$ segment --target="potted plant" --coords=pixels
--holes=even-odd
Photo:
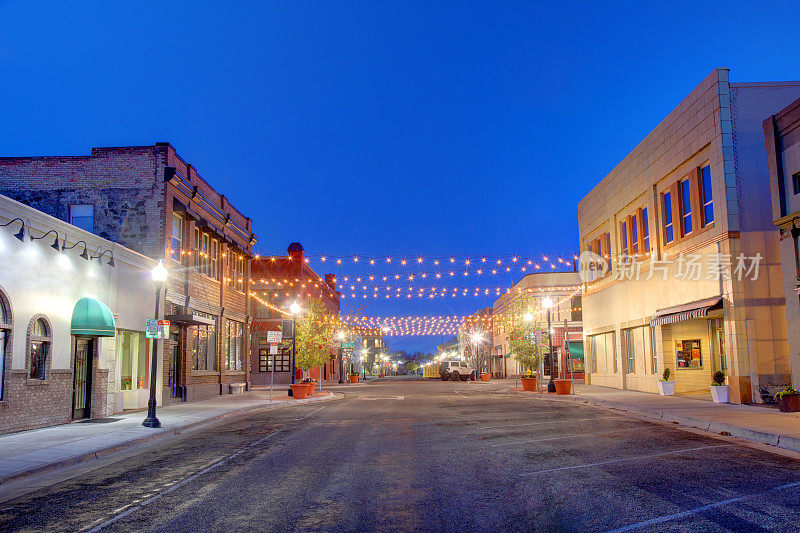
[[[659,394],[663,396],[673,396],[675,392],[675,382],[670,380],[671,372],[670,368],[664,368],[662,376],[658,381]]]
[[[298,400],[306,398],[308,391],[308,387],[306,383],[298,383],[290,385],[293,393],[293,398]]]
[[[725,375],[723,371],[718,371],[713,374],[710,388],[712,399],[715,403],[728,403],[729,393],[728,385],[725,385]]]
[[[552,380],[555,386],[557,395],[567,395],[571,394],[572,385],[572,381],[568,379],[559,379],[557,378]]]
[[[777,393],[775,397],[778,403],[779,410],[782,412],[800,412],[800,392],[788,386],[786,389]]]
[[[299,382],[307,387],[307,397],[312,397],[314,393],[315,388],[317,384],[317,380],[312,377],[308,377]]]
[[[335,331],[330,326],[330,316],[321,300],[317,299],[310,299],[306,302],[304,311],[298,318],[296,326],[296,353],[295,360],[298,367],[309,371],[314,368],[320,367],[328,362],[330,347],[334,345]],[[311,377],[301,380],[300,386],[308,388],[309,395],[313,395],[313,391],[317,381]]]
[[[509,349],[518,363],[527,370],[525,374],[520,375],[523,391],[536,391],[538,387],[538,377],[534,371],[539,368],[539,354],[545,347],[544,337],[541,333],[542,326],[528,309],[528,303],[522,300],[515,301],[511,319],[511,328],[509,332]]]
[[[536,375],[532,373],[530,369],[528,369],[527,373],[520,377],[522,383],[523,391],[536,391],[538,384],[538,379]]]
[[[351,383],[358,383],[359,381],[359,375],[357,374],[351,374],[349,377],[350,384]]]
[[[488,373],[481,373],[481,377],[482,381],[487,382],[491,381],[490,380],[491,375]]]

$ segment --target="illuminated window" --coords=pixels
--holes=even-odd
[[[45,380],[48,376],[48,370],[47,370],[51,349],[52,335],[50,326],[44,318],[38,318],[33,321],[30,331],[28,352],[29,354],[29,379]]]
[[[219,271],[219,241],[213,239],[211,242],[210,272],[210,276],[215,279],[218,279]]]
[[[10,347],[8,342],[11,333],[12,325],[12,320],[10,306],[5,294],[0,291],[0,400],[5,400],[4,389],[5,368],[6,358],[11,356],[7,352]]]
[[[244,333],[244,325],[239,322],[229,320],[226,324],[225,364],[225,369],[238,371],[243,369]]]
[[[631,238],[631,246],[633,254],[637,255],[639,251],[638,232],[637,222],[637,218],[636,214],[633,214],[630,220],[632,237]]]

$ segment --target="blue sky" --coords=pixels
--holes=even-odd
[[[282,252],[291,241],[301,241],[309,253],[337,255],[500,255],[569,252],[577,247],[576,203],[716,66],[731,66],[731,81],[800,80],[797,2],[670,2],[659,5],[637,2],[538,3],[514,2],[212,2],[126,3],[0,2],[0,155],[87,154],[92,146],[149,144],[168,140],[208,180],[253,220],[262,253]],[[463,314],[491,303],[491,298],[469,298],[447,301],[379,302],[364,310],[369,315]],[[429,349],[433,339],[392,340],[390,348]]]

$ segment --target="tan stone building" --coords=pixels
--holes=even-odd
[[[800,236],[800,98],[779,112],[766,119],[763,124],[766,143],[771,189],[772,211],[775,225],[780,228],[780,250],[783,276],[782,285],[786,300],[785,311],[788,336],[789,357],[792,371],[792,384],[796,389],[800,384],[800,299],[797,289],[800,279],[800,254],[798,243]]]
[[[665,367],[671,368],[677,394],[708,398],[712,372],[725,370],[733,403],[755,402],[760,386],[789,382],[789,372],[778,234],[772,223],[762,121],[800,96],[800,82],[729,83],[728,69],[715,69],[578,204],[582,273],[585,281],[583,302],[587,373],[589,383],[618,388],[657,392],[657,380]],[[586,270],[592,256],[611,261],[607,270]]]
[[[567,331],[576,334],[582,329],[581,314],[580,276],[578,272],[538,272],[527,275],[493,303],[493,338],[494,347],[492,359],[495,371],[500,373],[500,377],[514,377],[519,375],[522,371],[511,350],[508,337],[509,323],[513,314],[523,310],[532,314],[540,321],[546,321],[546,310],[541,303],[546,297],[550,297],[554,304],[550,312],[553,332],[553,346],[558,347],[563,336],[564,322],[567,322]]]

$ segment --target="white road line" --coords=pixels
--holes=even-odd
[[[580,437],[587,437],[608,435],[625,432],[636,431],[640,431],[642,428],[629,428],[631,429],[626,429],[597,433],[592,433],[574,434],[562,436],[539,439],[524,440],[504,443],[491,444],[493,447],[513,445],[558,440]]]
[[[530,476],[547,473],[599,466],[629,461],[659,457],[676,454],[706,449],[739,446],[735,444],[728,444],[724,445],[713,445],[690,448],[655,454],[631,457],[607,461],[602,462],[568,466],[519,474],[520,477],[526,476]]]
[[[565,419],[561,419],[556,421],[544,422],[546,421],[526,423],[511,423],[499,425],[478,427],[473,429],[478,430],[503,428],[508,427],[526,426],[547,425],[562,424],[577,421],[582,421],[601,420],[614,419],[622,421],[629,421],[628,418],[616,416],[608,416],[604,417],[579,418]]]
[[[136,505],[91,528],[92,529],[84,528],[89,533],[95,533],[112,524],[120,520],[126,516],[159,499],[196,479],[200,476],[225,464],[242,454],[250,448],[254,447],[282,432],[283,427],[270,433],[254,441],[223,459],[220,460],[184,479],[178,482],[149,498],[143,500]],[[303,420],[325,408],[321,407],[300,418],[294,420],[298,421]]]
[[[707,510],[750,499],[767,495],[774,492],[781,491],[792,488],[800,487],[800,482],[794,482],[772,488],[761,492],[745,495],[705,505],[670,515],[666,515],[608,531],[607,533],[616,533],[629,531],[682,518],[701,513]]]

